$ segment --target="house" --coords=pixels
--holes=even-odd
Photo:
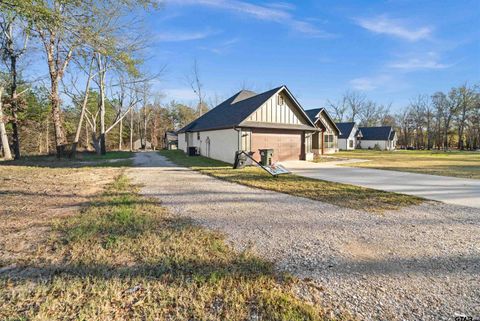
[[[165,149],[171,150],[175,150],[178,149],[178,136],[176,132],[170,131],[166,131],[168,132],[165,132],[163,145]]]
[[[362,133],[359,129],[355,122],[343,122],[341,123],[336,123],[337,127],[340,129],[341,133],[338,138],[338,146],[340,150],[354,150],[357,148],[358,142],[362,137]]]
[[[324,108],[320,108],[316,109],[305,110],[307,114],[318,130],[312,137],[312,148],[314,155],[321,155],[334,153],[338,151],[338,138],[340,131],[336,124]]]
[[[187,153],[190,147],[195,147],[200,155],[230,163],[234,162],[235,152],[241,150],[253,153],[253,159],[260,160],[259,149],[273,149],[273,162],[289,160],[313,160],[312,143],[312,137],[318,130],[290,91],[286,86],[282,86],[259,94],[246,90],[242,90],[178,131],[178,148]]]
[[[394,150],[396,148],[397,138],[396,133],[391,126],[383,126],[381,127],[361,127],[358,129],[362,132],[362,137],[358,141],[357,148],[366,149]]]

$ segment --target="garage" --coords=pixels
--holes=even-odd
[[[254,157],[258,162],[260,160],[259,149],[274,149],[273,162],[291,160],[298,160],[303,159],[304,149],[303,139],[304,135],[303,131],[285,130],[261,129],[252,129],[251,140],[251,150],[255,152]]]

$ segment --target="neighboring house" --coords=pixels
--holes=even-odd
[[[344,122],[340,123],[335,123],[339,129],[341,133],[338,138],[338,146],[340,150],[354,150],[357,148],[358,142],[362,137],[362,133],[359,129],[355,122]]]
[[[301,106],[285,85],[260,94],[245,90],[239,92],[205,114],[178,131],[178,147],[186,153],[190,147],[196,147],[201,155],[230,163],[234,162],[235,152],[241,150],[249,152],[253,152],[253,156],[256,160],[260,160],[259,149],[273,149],[273,161],[296,160],[313,160],[312,145],[312,135],[318,131]]]
[[[178,149],[178,135],[176,132],[168,131],[167,131],[164,136],[164,148],[168,149],[169,150],[174,150]]]
[[[338,151],[338,137],[341,132],[333,120],[328,113],[324,108],[320,108],[316,109],[311,109],[305,111],[314,124],[317,129],[318,127],[318,132],[314,133],[312,140],[312,149],[314,154],[317,155],[329,154],[334,153]]]
[[[380,127],[361,127],[358,129],[362,132],[362,136],[358,143],[357,148],[366,149],[373,149],[378,148],[381,150],[392,150],[396,149],[397,137],[396,133],[391,126],[384,126]]]
[[[137,139],[133,144],[133,148],[134,150],[147,149],[152,149],[152,144],[148,141],[144,139]]]

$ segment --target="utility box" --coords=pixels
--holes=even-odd
[[[272,159],[274,150],[272,149],[259,149],[260,154],[261,158],[261,164],[264,166],[270,166],[272,163]]]
[[[189,147],[188,150],[188,156],[197,156],[199,155],[198,148],[196,147]]]

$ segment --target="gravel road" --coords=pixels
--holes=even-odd
[[[324,289],[324,299],[340,309],[347,309],[363,320],[452,320],[456,314],[480,318],[480,209],[430,202],[381,215],[348,209],[312,200],[252,188],[222,181],[174,165],[155,153],[136,153],[135,168],[127,170],[134,182],[143,185],[142,194],[157,198],[174,213],[192,218],[204,226],[223,232],[238,250],[250,248],[260,255],[275,262],[277,268],[287,271],[315,283]]]

